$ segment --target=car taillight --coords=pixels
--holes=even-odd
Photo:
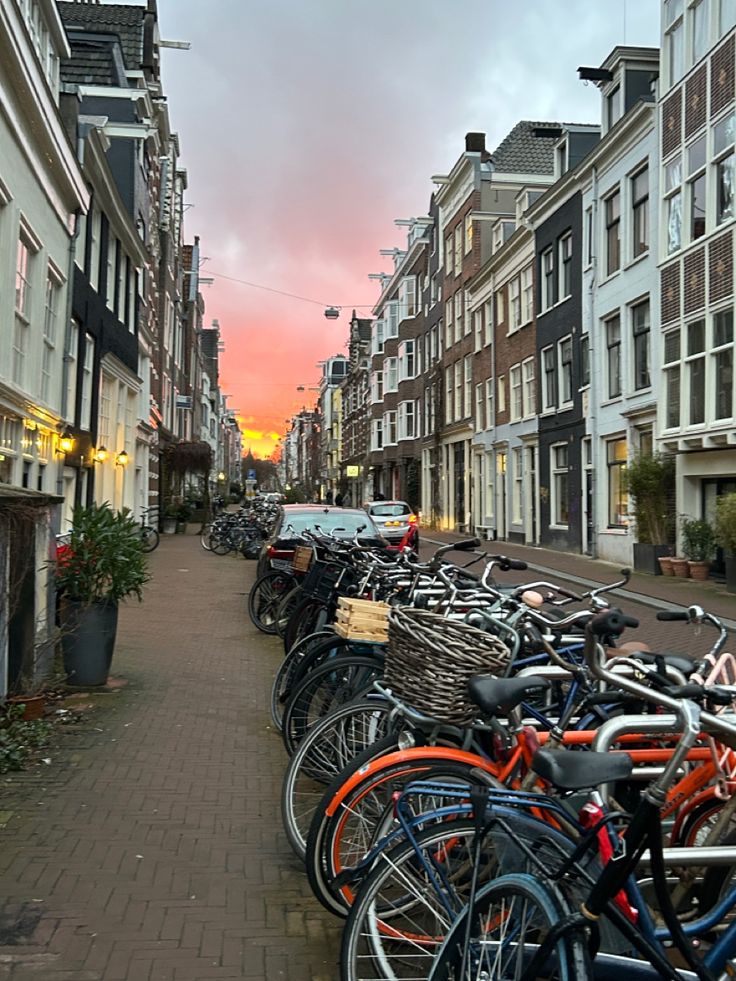
[[[272,545],[267,547],[267,554],[269,559],[291,559],[293,556],[293,550],[288,550],[278,549]]]

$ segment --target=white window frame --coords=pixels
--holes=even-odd
[[[521,364],[517,363],[510,368],[509,373],[510,395],[510,422],[517,422],[521,420],[523,416],[523,401],[522,378]]]
[[[560,409],[569,408],[573,403],[573,336],[569,334],[559,340],[557,344],[558,362],[558,404]]]
[[[572,233],[568,232],[560,238],[558,251],[559,255],[559,280],[558,287],[559,303],[572,296]],[[565,283],[566,278],[570,281]]]
[[[561,442],[550,445],[550,525],[556,528],[561,528],[565,529],[569,527],[570,483],[569,443]],[[562,497],[560,486],[560,479],[564,473],[567,495],[566,509],[567,513],[566,518],[562,513],[561,509]],[[558,454],[563,448],[565,452],[564,465]]]
[[[554,249],[550,246],[541,253],[540,258],[540,274],[541,281],[540,288],[540,313],[550,309],[554,304]]]
[[[525,419],[533,417],[536,413],[536,382],[535,371],[536,361],[534,355],[522,361],[523,409],[523,416]]]

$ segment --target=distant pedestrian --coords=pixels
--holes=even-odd
[[[379,492],[375,493],[374,498],[372,498],[376,501],[385,501],[386,499],[384,494],[379,491]]]
[[[344,499],[342,494],[338,492],[334,500],[335,506],[340,507],[343,505],[343,501]]]
[[[333,502],[333,494],[332,490],[328,490],[326,493],[326,503],[330,506]]]

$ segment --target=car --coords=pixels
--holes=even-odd
[[[271,533],[263,543],[259,557],[257,572],[259,576],[272,569],[291,569],[295,547],[303,543],[299,532],[320,530],[326,533],[345,540],[352,540],[360,529],[361,543],[379,545],[385,547],[388,543],[375,523],[364,510],[321,505],[294,504],[281,506]]]
[[[413,549],[417,550],[419,545],[418,524],[418,517],[407,502],[395,500],[391,501],[376,501],[368,502],[364,507],[390,545],[410,544]]]

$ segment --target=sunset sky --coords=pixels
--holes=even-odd
[[[599,91],[578,81],[577,66],[599,64],[617,43],[659,44],[659,0],[616,0],[528,0],[514,4],[496,0],[158,0],[162,38],[192,42],[190,51],[164,51],[164,85],[189,178],[186,236],[200,235],[205,275],[215,280],[203,289],[207,320],[218,318],[225,344],[220,382],[241,419],[245,448],[269,456],[290,415],[314,401],[315,392],[295,390],[318,385],[319,360],[344,351],[352,308],[367,317],[378,290],[367,274],[392,268],[378,250],[406,244],[393,219],[425,214],[432,189],[430,175],[449,171],[462,149],[466,131],[483,131],[492,150],[519,119],[597,122]],[[235,282],[240,279],[317,301],[308,303]],[[339,320],[327,321],[322,312],[329,303],[343,308]]]

